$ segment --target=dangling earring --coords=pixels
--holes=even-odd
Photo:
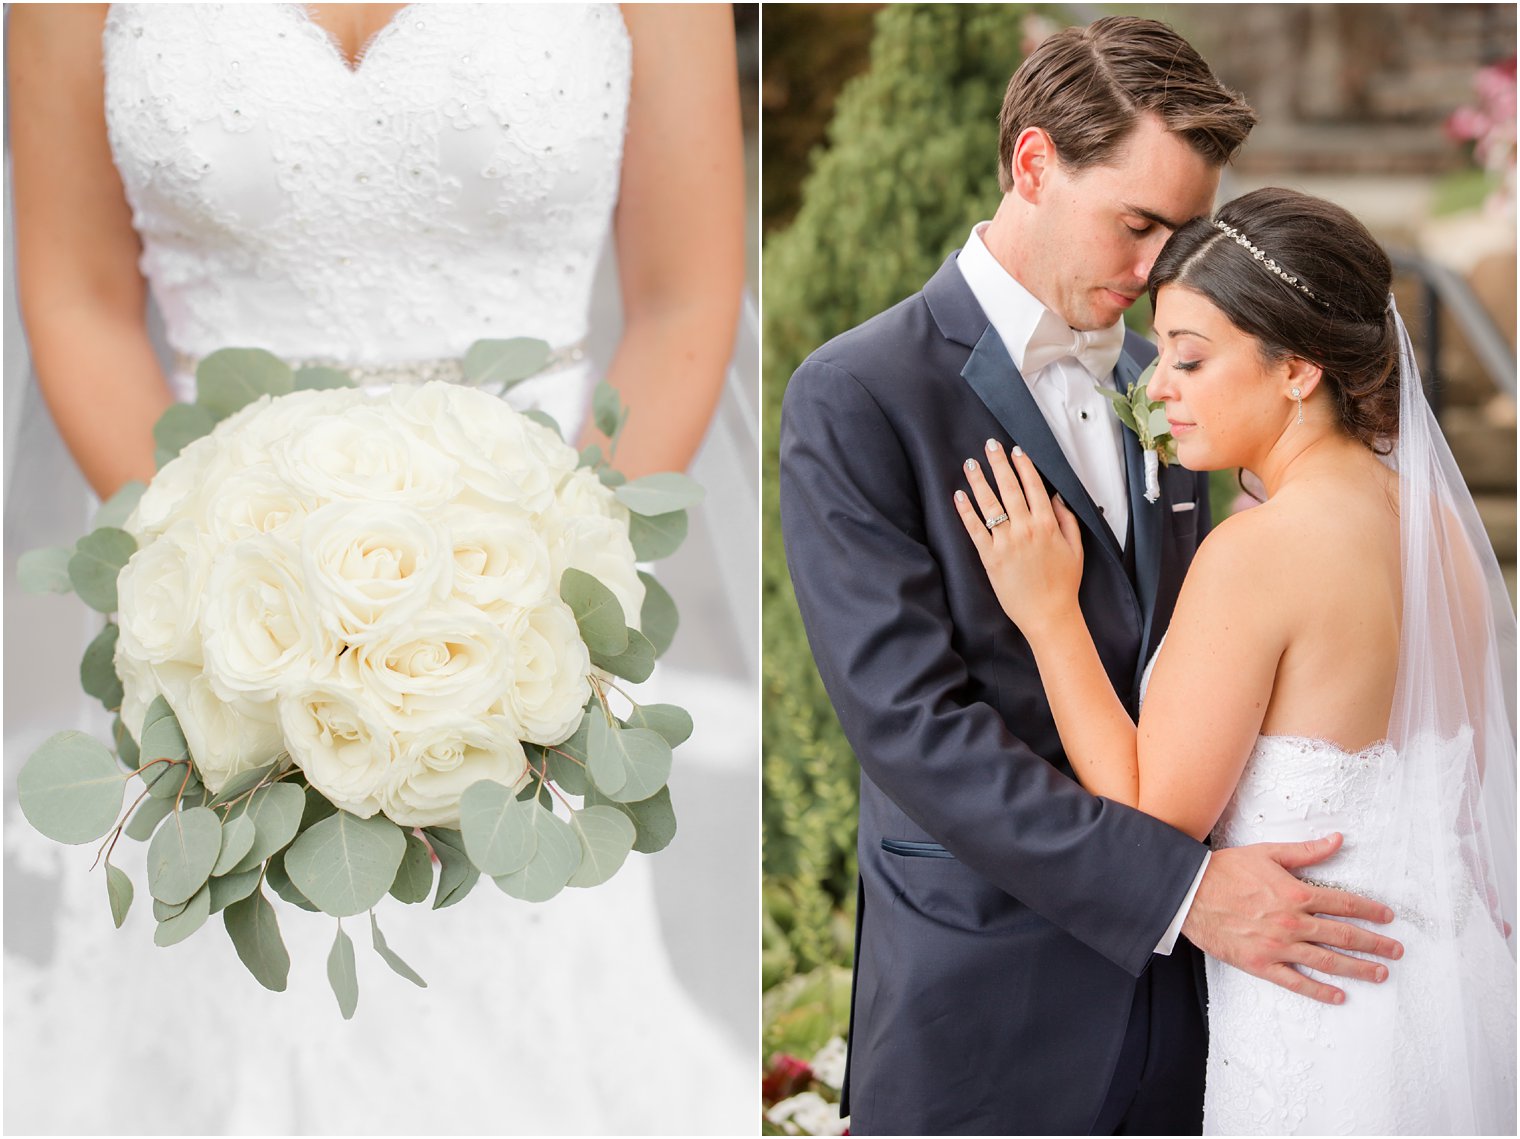
[[[1294,386],[1291,390],[1291,395],[1297,402],[1297,423],[1300,425],[1304,424],[1302,393],[1300,387]]]

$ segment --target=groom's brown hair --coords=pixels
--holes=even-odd
[[[1222,166],[1231,160],[1258,120],[1241,95],[1224,86],[1190,44],[1165,24],[1147,18],[1104,17],[1087,26],[1065,28],[1044,39],[1011,77],[1000,114],[999,183],[1004,193],[1011,189],[1011,164],[1016,140],[1025,127],[1040,127],[1050,135],[1062,164],[1074,171],[1104,162],[1119,150],[1142,114],[1151,113],[1213,165]]]

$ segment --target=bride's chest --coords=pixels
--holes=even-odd
[[[105,30],[106,111],[113,151],[134,207],[180,215],[181,222],[250,228],[336,213],[352,219],[420,211],[472,220],[521,208],[576,207],[606,194],[620,158],[630,79],[629,39],[615,6],[479,4],[430,4],[405,7],[370,40],[356,68],[350,68],[330,36],[296,4],[113,5]]]

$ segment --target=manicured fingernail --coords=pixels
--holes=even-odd
[[[1404,953],[1402,945],[1396,945],[1392,954],[1392,958],[1395,960],[1401,959]]]
[[[1382,982],[1386,980],[1388,976],[1388,971],[1386,967],[1378,966],[1375,971],[1375,981]]]
[[[965,469],[969,472],[973,472],[977,470],[978,466],[975,460],[968,458],[965,462]]]
[[[989,454],[996,454],[999,449],[999,445],[995,439],[988,439],[985,445],[986,449]]]
[[[955,501],[959,504],[964,505],[967,501],[967,496],[963,491],[957,490],[954,495]]]
[[[1015,445],[1012,450],[1013,456],[1023,456],[1024,453],[1021,447],[1017,445]]]
[[[1331,1000],[1338,1005],[1344,1003],[1345,997],[1344,993],[1340,992],[1336,992]]]

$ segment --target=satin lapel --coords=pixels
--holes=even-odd
[[[977,343],[961,373],[1009,435],[1030,457],[1044,478],[1061,496],[1090,532],[1096,534],[1106,550],[1122,564],[1122,552],[1112,531],[1102,520],[1095,505],[1070,465],[1001,340],[990,325]]]
[[[1126,469],[1131,508],[1131,531],[1134,551],[1136,588],[1143,615],[1141,651],[1137,681],[1145,666],[1156,604],[1161,562],[1161,536],[1162,512],[1168,508],[1164,500],[1149,502],[1144,498],[1145,482],[1143,453],[1135,433],[1124,427],[1121,431],[1124,441]],[[1118,390],[1123,391],[1137,380],[1143,369],[1125,350],[1116,367]]]

